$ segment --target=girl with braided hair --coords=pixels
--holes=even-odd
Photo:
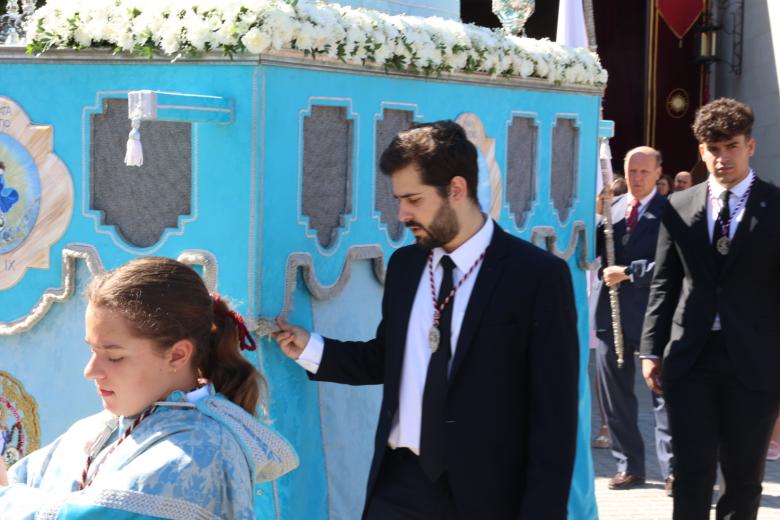
[[[255,350],[255,345],[242,320],[217,294],[209,294],[199,274],[176,260],[146,256],[95,278],[89,286],[86,316],[86,342],[92,353],[83,374],[94,382],[105,410],[77,422],[53,443],[33,453],[8,469],[7,478],[0,467],[0,518],[31,518],[49,513],[52,518],[210,518],[253,519],[254,484],[277,478],[298,466],[297,455],[285,440],[256,418],[257,408],[265,406],[265,378],[240,354],[242,349]]]

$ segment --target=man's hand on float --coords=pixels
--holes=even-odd
[[[287,323],[285,319],[281,318],[277,318],[277,324],[281,330],[273,334],[274,339],[278,342],[283,353],[291,359],[296,360],[299,358],[308,343],[311,334],[306,330],[300,327]]]

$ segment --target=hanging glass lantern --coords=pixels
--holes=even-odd
[[[524,35],[524,25],[533,13],[535,9],[535,0],[492,0],[492,11],[498,18],[506,32],[515,35]]]

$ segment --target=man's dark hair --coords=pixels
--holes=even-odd
[[[381,155],[379,169],[388,176],[414,163],[420,170],[422,182],[426,185],[435,186],[442,197],[447,196],[449,183],[456,176],[461,176],[466,180],[469,197],[477,202],[478,167],[477,162],[477,151],[474,145],[469,141],[463,128],[452,120],[444,120],[430,123],[416,124],[410,129],[399,133]]]
[[[720,98],[703,106],[698,109],[692,126],[694,135],[699,143],[716,142],[727,140],[739,135],[744,135],[746,140],[750,138],[754,119],[753,109],[743,103],[731,98]]]

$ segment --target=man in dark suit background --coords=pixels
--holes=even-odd
[[[399,218],[414,234],[417,244],[397,249],[388,262],[381,320],[375,339],[365,342],[346,342],[325,338],[281,321],[276,338],[285,353],[307,369],[311,379],[356,385],[383,384],[383,394],[363,517],[370,519],[565,519],[574,460],[577,417],[578,343],[572,285],[566,262],[504,231],[481,211],[477,198],[477,153],[461,127],[449,120],[415,127],[396,136],[380,160],[381,172],[391,176],[394,195],[400,202]]]
[[[751,134],[754,117],[751,108],[733,99],[718,99],[699,109],[692,127],[709,174],[708,181],[673,195],[662,220],[656,256],[656,266],[642,340],[643,372],[648,385],[666,396],[676,460],[674,490],[674,518],[680,520],[708,520],[718,459],[726,484],[717,505],[717,518],[734,520],[755,519],[759,507],[766,451],[780,402],[780,378],[776,369],[780,366],[780,189],[758,179],[748,164],[756,146]]]
[[[634,354],[638,351],[654,265],[655,251],[660,221],[668,202],[656,189],[656,183],[661,174],[661,154],[653,148],[642,146],[631,150],[625,155],[624,164],[629,193],[614,199],[612,210],[616,265],[603,268],[601,275],[604,282],[599,289],[595,320],[598,343],[596,353],[597,380],[603,397],[612,451],[617,463],[617,473],[608,483],[609,489],[629,489],[645,483],[645,457],[644,444],[638,425],[638,402],[634,392],[635,372]],[[656,451],[662,476],[665,480],[666,492],[671,495],[673,463],[669,430],[664,400],[661,396],[652,393],[656,427]],[[618,283],[621,320],[624,343],[624,365],[618,368],[615,350],[609,293],[609,287]],[[603,221],[597,228],[597,253],[606,261]]]

